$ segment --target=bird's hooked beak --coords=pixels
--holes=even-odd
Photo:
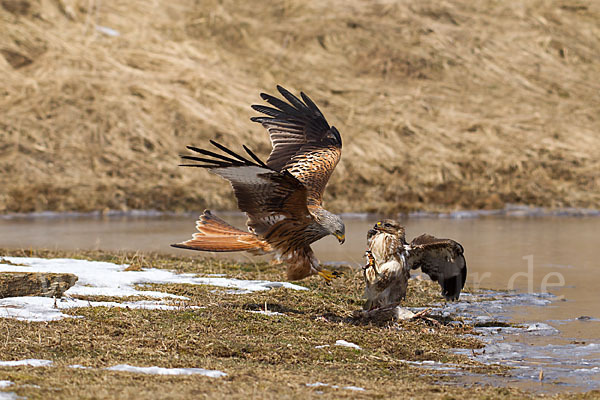
[[[337,234],[336,232],[335,237],[337,238],[340,243],[341,244],[339,245],[344,244],[345,240],[345,234]]]

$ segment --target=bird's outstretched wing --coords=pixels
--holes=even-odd
[[[227,155],[187,145],[187,148],[205,157],[186,155],[182,156],[183,159],[197,162],[192,164],[182,164],[182,166],[207,168],[211,172],[228,180],[232,185],[240,210],[246,213],[248,217],[248,226],[252,232],[263,237],[275,247],[282,248],[280,237],[280,232],[293,232],[305,230],[311,220],[307,205],[307,191],[305,186],[288,171],[278,171],[263,163],[251,150],[244,146],[245,151],[252,160],[246,158],[232,151],[221,144],[211,141],[214,146]]]
[[[467,270],[463,247],[458,243],[450,239],[439,239],[427,234],[423,234],[412,241],[405,249],[405,254],[407,265],[412,269],[420,268],[425,273],[433,280],[438,282],[442,288],[442,294],[449,300],[457,300],[464,285],[466,280]]]
[[[302,101],[281,86],[276,87],[287,102],[265,93],[261,93],[261,98],[274,107],[253,104],[252,109],[267,115],[267,117],[252,117],[252,121],[261,123],[269,133],[273,148],[266,163],[271,168],[277,171],[287,170],[306,186],[308,204],[320,205],[322,201],[322,194],[331,175],[341,156],[342,141],[338,131],[334,126],[330,127],[322,113],[309,97],[301,93]]]

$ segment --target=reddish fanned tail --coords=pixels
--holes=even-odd
[[[193,238],[184,242],[170,245],[173,247],[200,251],[221,252],[247,251],[256,254],[262,254],[270,252],[272,250],[269,244],[252,233],[243,231],[232,226],[223,220],[212,214],[209,210],[205,210],[196,223],[196,227],[199,232],[193,234]]]

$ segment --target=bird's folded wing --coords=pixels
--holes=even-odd
[[[305,186],[288,171],[277,171],[265,164],[252,152],[245,145],[244,148],[252,160],[246,158],[211,140],[212,144],[227,155],[191,146],[187,148],[205,157],[185,155],[183,159],[197,162],[190,164],[182,164],[183,166],[207,168],[211,172],[228,180],[232,186],[240,209],[248,215],[248,227],[255,233],[264,237],[275,224],[283,225],[283,230],[287,224],[294,227],[307,225],[310,216],[307,206],[307,191]]]
[[[308,193],[308,203],[313,204],[320,204],[323,192],[330,177],[341,156],[342,143],[340,134],[335,127],[329,125],[321,112],[311,99],[301,92],[302,101],[279,85],[278,90],[287,102],[262,92],[261,97],[273,107],[258,105],[252,105],[253,109],[268,116],[253,117],[252,121],[261,123],[269,133],[273,148],[266,164],[275,170],[280,171],[287,170],[306,186]]]

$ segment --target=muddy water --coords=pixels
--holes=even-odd
[[[453,238],[463,244],[469,270],[468,288],[515,289],[519,294],[551,292],[554,296],[543,305],[529,302],[514,302],[509,309],[501,310],[514,322],[529,324],[541,321],[557,331],[529,332],[502,336],[502,348],[489,347],[487,361],[514,363],[530,366],[513,377],[527,387],[540,376],[538,369],[546,371],[545,382],[559,383],[552,388],[587,390],[600,387],[600,218],[559,217],[515,218],[486,217],[455,219],[415,218],[405,220],[408,239],[426,232],[436,236]],[[88,249],[154,251],[184,255],[197,253],[171,248],[169,244],[189,239],[194,230],[194,216],[179,217],[41,218],[0,219],[0,247],[19,248]],[[367,218],[346,218],[346,243],[341,247],[332,236],[314,244],[316,255],[324,262],[343,262],[358,266],[363,264],[366,231],[375,222]],[[243,227],[245,219],[238,214],[220,214],[236,226]],[[250,256],[237,255],[238,260],[252,261]],[[575,373],[575,379],[567,378]]]

